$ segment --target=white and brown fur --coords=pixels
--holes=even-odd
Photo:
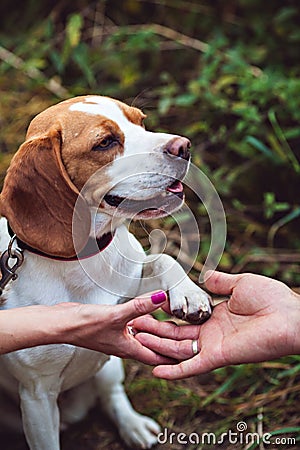
[[[139,110],[107,97],[87,96],[67,100],[49,108],[37,116],[30,124],[26,138],[11,162],[0,199],[0,212],[4,216],[0,221],[0,251],[5,251],[9,242],[6,219],[18,237],[29,245],[49,255],[63,257],[66,261],[57,260],[24,251],[25,261],[18,273],[18,279],[10,284],[4,293],[5,301],[3,309],[35,304],[52,305],[63,301],[114,305],[124,298],[130,298],[140,293],[159,288],[169,291],[170,307],[177,315],[195,320],[210,314],[209,297],[187,277],[180,265],[167,255],[146,256],[139,242],[131,235],[123,222],[132,215],[121,207],[117,208],[105,201],[105,194],[142,202],[160,198],[160,208],[141,209],[135,216],[143,218],[160,217],[179,207],[167,187],[176,179],[182,179],[188,169],[189,155],[189,141],[181,136],[146,131],[143,125],[144,114]],[[12,407],[5,406],[7,413],[0,417],[11,426],[23,428],[30,450],[60,450],[59,436],[60,422],[73,423],[82,419],[98,398],[104,409],[115,423],[122,438],[129,447],[149,448],[156,443],[159,426],[151,419],[137,413],[132,407],[123,389],[123,369],[121,359],[89,350],[65,344],[59,345],[39,346],[6,354],[0,357],[0,402],[5,392],[18,406],[19,398],[21,414],[15,414]],[[78,247],[83,247],[90,234],[99,236],[113,230],[114,236],[112,243],[102,252],[84,260],[84,268],[80,261],[67,261],[75,254]],[[74,219],[79,226],[74,244]],[[63,392],[68,394],[59,407],[60,396]]]

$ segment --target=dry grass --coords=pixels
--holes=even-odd
[[[278,430],[295,429],[292,433],[282,431],[279,436],[299,438],[300,432],[299,404],[300,384],[300,357],[289,357],[276,362],[270,362],[257,365],[245,365],[218,370],[211,374],[195,377],[182,381],[170,382],[154,379],[151,374],[151,368],[132,361],[126,361],[127,376],[126,387],[133,404],[139,412],[149,415],[158,421],[163,428],[167,428],[169,433],[197,433],[212,432],[218,436],[229,430],[236,432],[236,424],[240,421],[246,422],[250,433],[262,429],[265,434]],[[90,413],[86,419],[62,434],[62,450],[125,450],[126,448],[120,440],[114,427],[101,413],[100,408],[96,407]],[[28,450],[23,439],[15,437],[7,436],[1,439],[1,448],[8,450]],[[161,444],[156,447],[157,450],[170,449],[175,450],[185,448],[190,450],[212,448],[208,445],[200,446],[189,444],[183,446],[175,441],[173,444]],[[299,445],[272,445],[272,449],[299,449]],[[247,447],[240,444],[236,446],[227,442],[217,448],[239,449]]]

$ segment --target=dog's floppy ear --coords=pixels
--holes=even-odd
[[[80,223],[80,229],[76,229],[76,249],[84,247],[90,233],[90,213],[87,205],[70,179],[61,160],[61,138],[60,133],[57,129],[53,129],[45,135],[31,138],[23,144],[13,158],[5,179],[3,188],[0,198],[0,213],[7,218],[12,229],[21,240],[36,249],[50,255],[68,258],[76,254],[73,243],[72,228],[73,209],[76,203],[76,224]]]

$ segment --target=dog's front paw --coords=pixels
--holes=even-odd
[[[183,282],[169,290],[170,308],[173,315],[178,318],[186,321],[192,324],[200,324],[206,321],[211,315],[212,310],[211,303],[211,297],[204,291],[188,279],[187,282]]]
[[[157,444],[157,436],[160,431],[160,427],[155,421],[148,417],[135,412],[134,412],[127,417],[126,423],[120,426],[119,432],[126,445],[130,448],[145,449],[149,449],[153,446]]]

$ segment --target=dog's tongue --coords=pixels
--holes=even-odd
[[[183,191],[183,186],[181,182],[177,180],[169,186],[166,190],[173,193],[179,193]]]

